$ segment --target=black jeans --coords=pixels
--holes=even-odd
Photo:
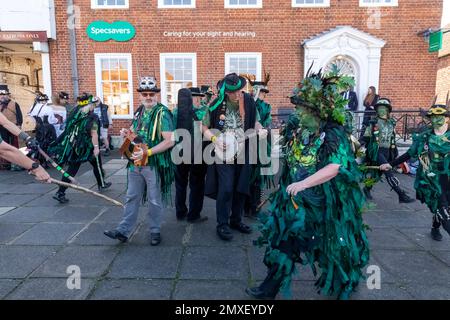
[[[199,217],[203,207],[205,184],[205,179],[207,168],[206,164],[181,164],[176,166],[175,177],[176,197],[175,195],[176,214],[178,218],[182,218],[187,215],[187,220],[192,220]],[[190,193],[189,196],[189,211],[186,206],[187,188],[189,182]]]
[[[243,165],[239,164],[216,164],[218,184],[218,189],[216,203],[216,210],[218,226],[241,223],[244,204],[246,196],[247,195],[237,192],[237,186],[239,178]]]
[[[98,160],[98,164],[96,159],[93,155],[89,161],[93,168],[93,170],[98,186],[102,186],[102,188],[105,184],[104,177],[104,171],[102,165],[101,157],[99,153]],[[74,177],[77,173],[82,163],[80,162],[71,162],[73,163],[69,163],[68,169],[66,171],[70,176]],[[67,187],[60,186],[58,190],[59,193],[65,193]],[[67,178],[63,177],[62,181],[66,182],[70,182],[71,181]]]
[[[441,188],[442,193],[441,194],[439,201],[439,206],[442,207],[448,208],[450,205],[450,176],[443,174],[439,176],[439,181]]]

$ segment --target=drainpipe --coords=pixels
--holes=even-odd
[[[75,25],[73,22],[72,26],[66,25],[69,31],[69,43],[70,47],[71,65],[72,78],[73,86],[73,90],[74,98],[78,97],[79,93],[79,83],[77,63],[77,55],[76,40]],[[75,13],[74,4],[74,0],[67,0],[67,8],[68,18]]]

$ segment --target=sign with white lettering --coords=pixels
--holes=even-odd
[[[107,41],[112,39],[116,41],[123,42],[131,40],[135,35],[136,31],[133,25],[128,22],[122,21],[118,21],[110,23],[103,21],[95,21],[88,25],[86,30],[87,34],[92,40],[102,42]]]
[[[28,42],[26,43],[33,42],[45,42],[48,40],[46,31],[3,31],[1,32],[0,33],[0,42]]]

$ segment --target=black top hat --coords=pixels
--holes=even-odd
[[[422,115],[428,117],[430,117],[434,115],[442,115],[446,117],[450,117],[450,111],[447,105],[441,104],[435,104],[428,109],[430,110],[424,111],[426,112],[422,111]]]
[[[213,92],[211,86],[207,85],[202,85],[200,90],[202,90],[200,91],[206,95],[211,96],[213,95]]]
[[[0,87],[0,95],[8,95],[10,94],[8,86],[6,85],[1,84]]]
[[[383,106],[387,107],[389,110],[389,112],[392,112],[392,106],[390,100],[387,98],[380,98],[376,103],[374,106],[374,108],[376,111],[378,107]]]
[[[69,98],[69,94],[65,92],[61,91],[58,95],[60,99],[64,99],[68,100]]]
[[[197,87],[192,87],[188,89],[190,90],[193,97],[197,96],[202,97],[206,96],[205,95],[205,94],[201,92],[201,90]]]
[[[158,88],[157,87],[156,79],[153,77],[142,77],[137,90],[139,92],[160,92],[160,89]]]
[[[245,78],[240,76],[235,73],[230,73],[225,76],[222,80],[218,82],[218,89],[221,91],[224,85],[224,92],[234,92],[242,89],[247,83],[246,79]]]
[[[40,93],[36,98],[37,101],[48,101],[49,99],[47,95],[46,94]]]

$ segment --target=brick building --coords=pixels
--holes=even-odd
[[[101,96],[113,108],[114,132],[127,124],[139,102],[136,88],[139,75],[155,75],[162,89],[161,100],[171,108],[176,102],[176,91],[183,86],[213,85],[228,72],[249,73],[261,79],[265,70],[271,74],[269,102],[276,108],[290,107],[287,97],[313,61],[316,70],[334,63],[339,64],[345,72],[355,77],[360,110],[368,87],[374,85],[381,95],[390,97],[397,108],[427,107],[436,90],[438,61],[438,53],[428,53],[428,42],[419,32],[440,26],[444,0],[190,0],[51,0],[54,7],[57,34],[49,42],[51,73],[51,88],[45,88],[49,93],[61,90],[72,92],[77,83],[80,92],[87,91]],[[87,29],[91,23],[102,20],[109,23],[124,21],[132,25],[137,33],[129,41],[95,41],[88,36]],[[76,55],[69,39],[75,33]],[[72,74],[71,61],[75,62],[78,74]],[[75,7],[67,7],[72,1]],[[75,29],[67,28],[75,24]]]
[[[436,86],[436,93],[438,96],[438,102],[443,103],[447,94],[450,90],[450,1],[445,1],[444,4],[443,13],[442,17],[441,28],[444,33],[443,35],[442,48],[439,52],[438,57],[437,73]]]

